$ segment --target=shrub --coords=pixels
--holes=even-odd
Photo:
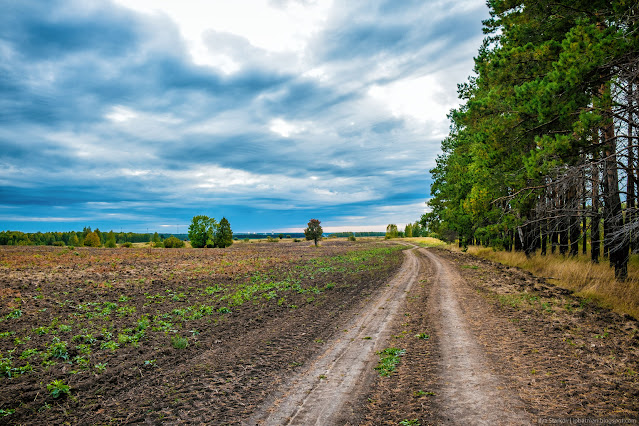
[[[356,237],[354,235],[350,235],[348,238],[349,241],[356,241]]]
[[[55,241],[51,244],[54,246],[60,246],[60,247],[65,245],[63,241]]]
[[[122,244],[119,246],[122,248],[130,248],[134,245],[130,242],[126,242]]]
[[[165,248],[181,248],[185,246],[184,241],[181,240],[173,236],[171,236],[165,240],[163,244]]]
[[[112,231],[108,233],[107,240],[105,244],[105,247],[110,248],[115,248],[117,247],[115,235]]]

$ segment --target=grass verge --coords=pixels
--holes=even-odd
[[[633,255],[629,263],[629,278],[624,282],[615,281],[614,271],[605,260],[598,264],[591,263],[589,256],[566,257],[558,254],[542,256],[537,254],[527,258],[524,253],[516,252],[495,251],[490,248],[472,246],[468,248],[468,253],[509,266],[518,267],[545,279],[552,284],[574,291],[577,296],[591,299],[616,312],[623,314],[628,314],[639,320],[639,257]]]

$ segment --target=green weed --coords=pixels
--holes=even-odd
[[[47,385],[47,389],[52,397],[55,399],[66,395],[70,395],[70,390],[69,386],[65,384],[62,380],[55,380]]]
[[[188,345],[188,339],[185,337],[181,337],[180,335],[176,335],[171,338],[171,342],[172,346],[176,349],[185,349]]]
[[[375,370],[378,370],[379,374],[384,377],[389,376],[393,372],[400,361],[400,357],[405,354],[405,350],[397,348],[391,347],[377,353],[380,357],[380,362],[375,368]]]

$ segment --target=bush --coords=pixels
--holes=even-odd
[[[173,236],[171,236],[164,241],[163,246],[166,248],[183,248],[185,245],[184,241],[181,240]]]
[[[133,247],[133,244],[130,242],[126,242],[122,244],[121,243],[120,247],[125,248],[129,248]]]
[[[63,246],[65,245],[63,241],[55,241],[51,244],[54,246]]]
[[[349,241],[356,241],[356,237],[354,235],[350,235],[348,238]]]

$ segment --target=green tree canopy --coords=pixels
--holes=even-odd
[[[84,240],[84,245],[90,247],[101,247],[101,243],[100,239],[96,233],[92,231],[93,232],[88,232]]]
[[[217,229],[217,224],[216,220],[205,215],[197,215],[192,218],[192,221],[189,227],[188,234],[191,244],[193,248],[201,248],[209,246],[213,247],[214,245],[215,234]]]
[[[231,246],[233,243],[233,233],[229,222],[224,216],[218,225],[217,230],[215,237],[215,246],[221,248],[225,248]]]
[[[304,231],[305,236],[307,240],[313,240],[316,246],[318,245],[318,241],[322,238],[323,233],[323,229],[320,225],[320,221],[316,219],[312,219],[308,222],[307,227]]]
[[[105,246],[106,247],[110,248],[114,248],[117,247],[115,233],[112,231],[110,231],[107,235]]]

